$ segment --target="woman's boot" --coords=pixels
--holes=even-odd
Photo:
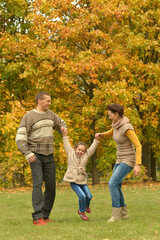
[[[120,217],[124,219],[129,219],[129,216],[127,210],[127,206],[126,205],[122,207],[121,208]]]
[[[119,220],[120,218],[121,208],[112,207],[112,217],[106,222],[114,222]]]

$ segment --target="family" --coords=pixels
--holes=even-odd
[[[87,180],[86,167],[88,159],[93,155],[102,138],[107,139],[112,136],[117,145],[117,159],[113,169],[113,173],[108,183],[112,201],[112,215],[108,222],[112,222],[117,221],[122,218],[127,219],[129,218],[123,194],[121,188],[122,183],[125,177],[134,169],[134,173],[136,177],[140,172],[141,156],[141,145],[129,120],[124,114],[123,106],[119,104],[115,103],[108,105],[107,107],[109,119],[113,122],[110,131],[95,134],[95,138],[89,149],[84,142],[79,142],[72,148],[69,142],[68,132],[66,124],[59,116],[49,109],[51,102],[51,97],[49,93],[45,92],[38,92],[36,96],[36,108],[26,113],[22,119],[16,135],[16,139],[17,147],[26,158],[31,168],[33,181],[32,202],[34,212],[32,213],[33,223],[35,225],[45,225],[51,221],[49,217],[54,203],[56,191],[55,168],[55,163],[53,153],[53,128],[63,135],[63,144],[68,157],[68,166],[64,177],[64,181],[68,182],[79,198],[79,206],[78,213],[82,220],[87,221],[88,217],[85,213],[91,213],[90,202],[92,198],[92,195],[87,185]],[[45,184],[45,192],[42,191],[43,181]]]

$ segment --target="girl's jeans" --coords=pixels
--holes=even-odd
[[[75,192],[79,198],[79,211],[81,212],[85,212],[87,207],[91,206],[90,205],[90,202],[93,196],[92,196],[90,191],[87,185],[88,184],[82,185],[77,184],[73,183],[70,183],[71,187]]]
[[[124,163],[119,163],[121,164],[115,164],[114,168],[113,169],[113,173],[109,181],[109,188],[112,200],[112,207],[120,208],[121,207],[125,206],[125,204],[123,194],[121,188],[122,183],[124,179],[133,168]]]

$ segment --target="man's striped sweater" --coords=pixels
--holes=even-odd
[[[35,153],[46,155],[46,156],[52,154],[54,150],[53,147],[53,139],[54,141],[53,133],[53,129],[55,129],[61,133],[61,126],[66,127],[66,123],[56,114],[50,110],[48,110],[45,112],[40,112],[34,109],[30,111],[26,114],[23,117],[16,135],[16,141],[18,148],[21,152],[23,154],[24,154],[27,159],[33,155]]]

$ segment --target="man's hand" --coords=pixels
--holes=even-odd
[[[35,162],[36,161],[36,157],[37,156],[33,155],[32,156],[27,159],[29,160],[27,160],[30,165],[31,162]]]

